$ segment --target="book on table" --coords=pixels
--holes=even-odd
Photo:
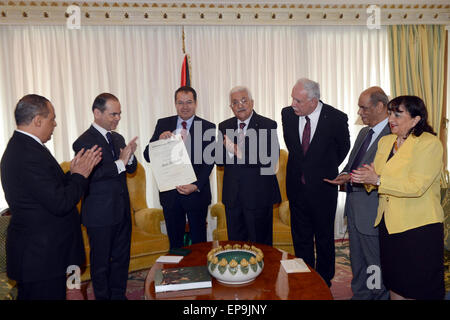
[[[155,285],[155,292],[161,292],[182,290],[204,288],[212,287],[211,277],[206,266],[194,266],[190,267],[181,267],[156,270],[154,281]]]

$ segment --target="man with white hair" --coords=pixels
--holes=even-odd
[[[350,147],[348,124],[348,118],[346,114],[320,101],[320,91],[319,84],[303,77],[295,85],[292,90],[292,105],[284,108],[282,112],[282,120],[284,139],[289,152],[286,176],[286,186],[291,214],[291,230],[296,257],[302,258],[306,263],[315,268],[329,286],[334,275],[335,267],[334,224],[337,201],[337,187],[324,181],[323,179],[334,179],[338,173],[338,167],[346,157]]]
[[[223,141],[223,158],[217,160],[217,165],[224,165],[222,201],[225,205],[228,239],[234,241],[250,241],[264,244],[272,245],[273,235],[273,204],[281,202],[281,198],[278,184],[274,170],[279,157],[279,147],[278,138],[276,133],[277,123],[256,113],[253,109],[254,102],[248,88],[239,86],[230,90],[230,106],[235,116],[220,123],[218,142]]]

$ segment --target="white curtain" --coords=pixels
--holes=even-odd
[[[52,140],[46,144],[59,162],[71,160],[73,156],[72,145],[76,138],[89,127],[93,120],[91,107],[94,99],[100,92],[111,92],[119,98],[122,108],[122,118],[117,130],[128,140],[139,135],[137,155],[139,162],[144,163],[142,153],[152,133],[158,118],[173,114],[173,92],[179,86],[182,57],[182,27],[83,27],[79,30],[69,30],[64,27],[44,26],[12,26],[0,28],[0,117],[2,125],[0,148],[0,155],[15,127],[13,112],[17,102],[24,94],[35,93],[48,97],[55,107],[57,125]],[[151,173],[147,170],[148,182],[147,199],[150,206],[159,206],[158,192],[153,186]],[[7,206],[2,197],[2,208]]]
[[[0,155],[15,127],[13,111],[19,98],[28,93],[37,93],[45,96],[53,102],[56,110],[58,126],[51,141],[47,144],[59,162],[73,158],[72,143],[92,122],[91,104],[96,95],[102,92],[110,92],[118,96],[122,106],[122,118],[118,130],[127,140],[139,135],[138,160],[143,161],[142,152],[152,133],[158,118],[174,114],[173,93],[179,85],[182,56],[182,27],[152,26],[82,27],[79,31],[57,26],[9,26],[0,28],[0,119],[2,126],[0,133]],[[389,73],[386,29],[372,30],[357,26],[340,27],[332,26],[309,27],[301,26],[185,26],[184,30],[186,38],[186,50],[191,58],[192,85],[198,92],[198,115],[218,124],[232,115],[228,99],[229,90],[235,85],[247,85],[252,92],[257,112],[278,121],[280,142],[284,148],[281,126],[281,109],[291,103],[291,88],[299,77],[308,77],[320,83],[323,101],[347,113],[352,144],[361,126],[354,125],[357,119],[357,102],[360,92],[371,85],[379,85],[389,94]],[[148,166],[144,164],[147,171],[147,202],[150,207],[160,207],[156,188]],[[336,224],[336,236],[341,237],[345,230],[342,214],[345,195],[340,194]],[[215,175],[215,170],[211,177],[214,204],[217,198]],[[216,221],[209,219],[209,240]],[[6,203],[0,193],[0,207],[7,207]]]

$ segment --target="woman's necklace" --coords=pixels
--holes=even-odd
[[[401,146],[405,140],[405,138],[398,137],[395,142],[394,145],[394,153],[397,152],[397,151]],[[401,140],[401,143],[398,141]]]

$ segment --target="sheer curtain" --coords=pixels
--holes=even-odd
[[[137,154],[138,160],[143,162],[142,152],[152,133],[158,118],[174,114],[173,92],[179,86],[182,57],[182,27],[150,26],[84,27],[79,31],[57,26],[9,26],[0,28],[0,119],[2,126],[0,133],[0,155],[15,127],[12,113],[19,98],[28,93],[37,93],[48,97],[55,106],[58,124],[52,140],[47,144],[59,162],[72,159],[71,143],[92,123],[91,104],[96,95],[104,91],[116,94],[122,103],[122,118],[118,130],[128,140],[137,135],[139,144]],[[386,29],[370,30],[365,27],[306,26],[185,26],[184,30],[186,39],[186,51],[190,55],[192,84],[198,93],[198,115],[216,123],[232,116],[228,99],[229,89],[239,84],[248,86],[252,92],[257,112],[278,121],[280,144],[284,147],[281,125],[281,109],[291,103],[291,90],[297,78],[308,77],[320,83],[323,101],[348,113],[352,144],[360,127],[355,124],[357,117],[357,102],[360,92],[371,85],[380,85],[388,93],[390,89]],[[143,164],[147,171],[147,202],[150,207],[160,207],[157,190],[148,166]],[[344,194],[340,194],[335,236],[341,237],[345,230],[343,215]],[[215,170],[211,176],[213,203],[217,200]],[[209,217],[209,240],[216,222]],[[0,207],[8,206],[0,192]]]

